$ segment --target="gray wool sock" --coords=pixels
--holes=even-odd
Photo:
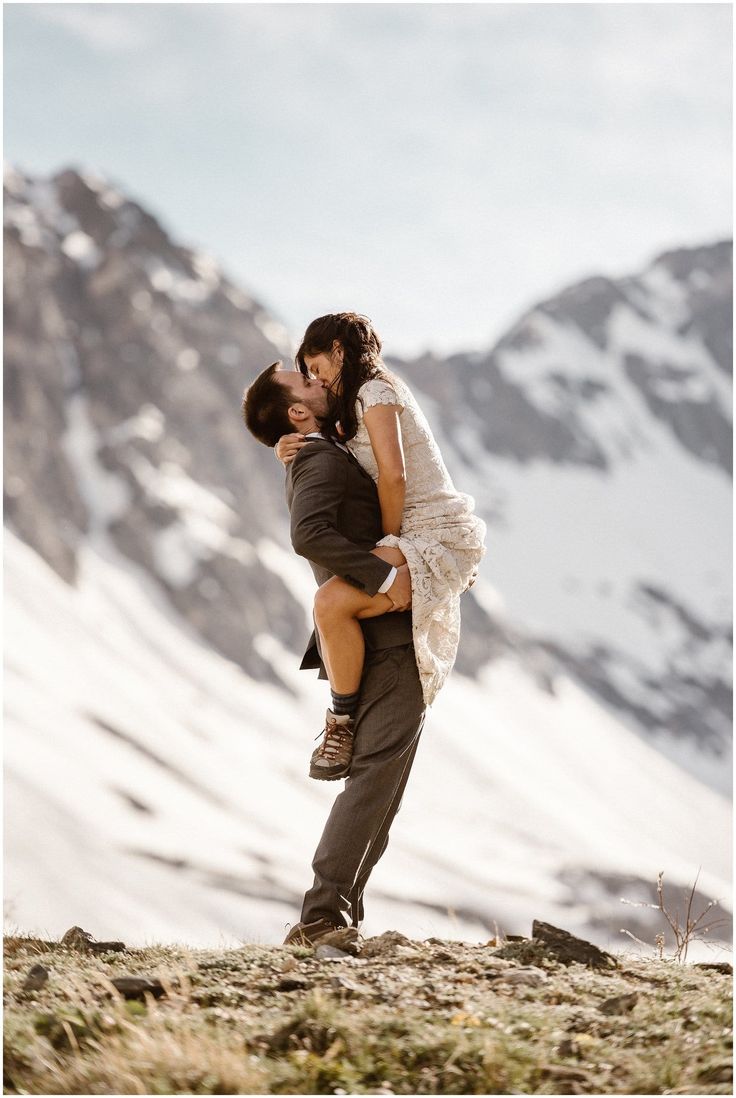
[[[354,717],[358,707],[360,691],[359,690],[354,693],[345,695],[336,693],[332,690],[332,712],[337,716],[345,716]]]

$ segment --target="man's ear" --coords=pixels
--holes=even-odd
[[[310,415],[309,411],[306,406],[300,403],[296,403],[289,406],[288,413],[289,418],[296,426],[300,426]]]

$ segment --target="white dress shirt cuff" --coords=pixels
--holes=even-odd
[[[391,571],[386,579],[379,589],[377,593],[382,594],[387,592],[394,582],[397,574],[397,568],[392,567]]]

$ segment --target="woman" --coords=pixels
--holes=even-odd
[[[384,536],[376,545],[382,556],[398,566],[404,559],[410,572],[414,647],[425,703],[430,706],[454,664],[459,640],[460,596],[473,582],[484,551],[485,523],[473,514],[474,502],[469,496],[456,492],[427,422],[408,387],[385,368],[380,356],[381,342],[368,319],[352,312],[322,316],[309,324],[295,359],[302,373],[320,380],[332,391],[331,411],[322,432],[340,440],[376,482],[380,503]],[[339,644],[343,667],[346,641],[353,656],[350,677],[337,684],[343,688],[336,694],[336,684],[331,680],[334,706],[350,717],[356,712],[363,663],[362,632],[357,639],[356,617],[350,608],[350,585],[336,578],[319,588],[315,618],[320,634],[327,672],[330,678],[331,651]],[[275,451],[286,465],[306,440],[299,434],[284,435]],[[324,633],[320,625],[320,603],[329,610],[329,627]]]

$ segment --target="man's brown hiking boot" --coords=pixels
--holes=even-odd
[[[313,945],[324,944],[330,945],[345,952],[353,954],[359,952],[358,939],[358,930],[354,927],[341,927],[331,923],[325,919],[320,919],[312,923],[306,924],[299,922],[289,930],[283,944]]]
[[[318,780],[336,780],[347,776],[351,766],[354,737],[354,719],[346,716],[337,716],[327,708],[325,727],[321,744],[311,755],[309,776]]]

